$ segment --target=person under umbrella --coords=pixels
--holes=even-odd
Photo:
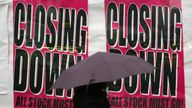
[[[75,108],[110,108],[109,107],[106,97],[106,93],[100,92],[106,87],[102,83],[114,81],[119,79],[133,75],[147,73],[151,73],[155,70],[154,66],[142,59],[136,56],[127,55],[123,55],[119,54],[102,52],[98,52],[94,54],[72,66],[68,69],[63,71],[62,73],[56,81],[51,88],[53,89],[56,88],[63,88],[68,89],[75,88],[75,93],[74,98]],[[92,94],[96,94],[98,98],[101,93],[102,101],[101,103],[99,98],[96,105],[94,101],[94,97]],[[102,102],[106,102],[107,103],[103,103],[102,107],[100,107],[100,106]],[[85,105],[88,107],[82,106],[80,105]],[[81,94],[81,93],[85,93],[86,94]],[[99,93],[97,94],[95,92]],[[91,106],[88,105],[93,105]]]
[[[93,84],[77,87],[74,88],[74,97],[73,95],[74,108],[110,108],[109,102],[107,97],[107,93],[106,89],[107,87],[106,83],[96,83],[98,84]]]

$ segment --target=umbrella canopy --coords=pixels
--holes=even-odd
[[[126,77],[133,75],[145,73],[152,73],[154,69],[154,68],[151,64],[136,56],[126,55],[117,54],[113,53],[98,52],[72,66],[68,69],[63,71],[52,87],[53,88],[63,88],[68,89],[79,86],[93,84],[93,83],[106,82],[113,81]]]

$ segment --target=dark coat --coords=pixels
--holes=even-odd
[[[74,89],[75,90],[75,94],[73,98],[74,106],[74,108],[110,108],[110,107],[107,97],[106,88],[106,84],[104,83],[100,83],[96,84],[92,84],[88,86],[81,86]]]

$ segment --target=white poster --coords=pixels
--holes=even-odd
[[[192,68],[191,70],[192,64],[192,24],[191,26],[192,22],[192,4],[191,0],[182,0],[183,14],[183,22],[184,28],[183,26],[184,36],[184,64],[185,68],[184,66],[185,76],[185,88],[186,104],[186,108],[191,108],[192,106],[191,101],[192,103],[192,78],[191,80],[192,76]]]
[[[8,67],[8,49],[7,51],[8,47],[8,37],[7,22],[8,5],[6,2],[2,2],[1,0],[0,5],[0,24],[4,25],[6,26],[0,26],[0,37],[1,35],[0,45],[1,47],[0,52],[2,52],[4,53],[0,53],[0,62],[1,60],[0,70],[1,74],[0,79],[0,92],[1,96],[3,94],[7,94],[7,87],[6,80],[3,78],[6,78],[5,75],[6,77],[5,73],[8,73],[3,71],[7,71]],[[7,12],[6,13],[6,14],[3,13]]]
[[[105,23],[104,6],[104,1],[102,0],[93,1],[95,0],[89,0],[89,4],[88,8],[89,16],[88,15],[89,21],[89,37],[88,41],[89,39],[89,44],[88,49],[89,55],[91,55],[95,53],[96,52],[101,51],[106,52],[106,46],[105,44],[106,40],[105,31],[106,31],[105,27]]]
[[[0,0],[0,107],[3,108],[13,108],[13,78],[12,80],[13,75],[11,70],[12,68],[11,58],[12,56],[12,43],[11,45],[12,38],[10,37],[14,37],[12,35],[12,4],[10,0]]]

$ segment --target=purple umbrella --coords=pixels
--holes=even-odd
[[[52,87],[53,88],[62,88],[69,89],[75,87],[97,83],[102,82],[106,82],[113,81],[126,77],[133,75],[145,73],[152,73],[154,69],[154,68],[151,64],[136,56],[126,55],[124,55],[112,53],[99,52],[83,60],[72,66],[68,69],[63,71]]]

